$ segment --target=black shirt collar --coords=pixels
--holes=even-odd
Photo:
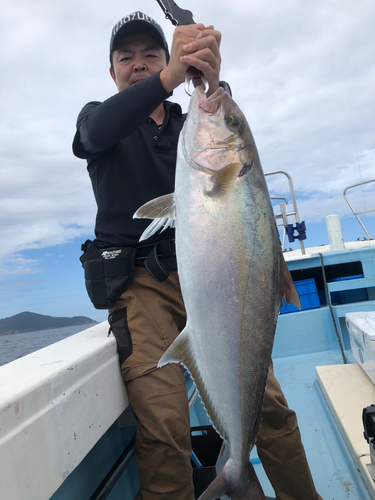
[[[173,113],[182,118],[182,110],[181,106],[177,103],[174,103],[166,100],[165,102],[164,100],[164,107],[167,114]]]

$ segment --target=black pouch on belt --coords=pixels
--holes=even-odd
[[[131,278],[133,272],[136,248],[130,247],[114,247],[102,249],[98,249],[92,240],[87,240],[81,247],[83,254],[80,258],[80,260],[84,269],[86,289],[90,299],[96,309],[109,309],[114,306],[119,297],[125,290]]]

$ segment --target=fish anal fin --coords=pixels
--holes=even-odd
[[[160,359],[157,366],[159,368],[170,363],[183,363],[189,372],[197,388],[204,407],[212,424],[222,438],[228,441],[228,437],[215,406],[212,401],[203,380],[200,369],[196,361],[189,337],[187,324],[187,326],[178,336]]]
[[[164,230],[168,227],[175,227],[175,220],[176,218],[174,193],[165,195],[152,200],[141,206],[132,217],[135,218],[142,218],[155,219],[141,235],[140,241],[147,239],[154,234],[160,229]]]
[[[281,289],[281,301],[283,297],[284,297],[287,304],[293,303],[298,309],[301,309],[300,299],[289,270],[286,263],[283,255],[281,253],[281,276],[282,280]]]
[[[232,163],[227,165],[212,175],[213,187],[210,191],[206,191],[206,194],[211,197],[220,196],[226,193],[234,183],[243,167],[242,163]]]
[[[178,336],[166,351],[159,361],[157,366],[159,368],[168,364],[173,363],[178,363],[183,362],[187,367],[192,364],[192,360],[193,354],[190,345],[188,333],[186,327]]]

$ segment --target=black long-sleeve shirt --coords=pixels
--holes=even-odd
[[[117,94],[102,103],[98,102],[90,102],[83,108],[78,117],[76,133],[73,144],[73,151],[76,156],[86,160],[98,209],[95,228],[96,244],[100,247],[123,246],[136,246],[142,233],[151,221],[132,218],[136,210],[147,201],[174,191],[175,170],[178,138],[185,119],[180,106],[165,100],[171,95],[164,90],[158,73]],[[163,102],[166,113],[161,130],[149,116]],[[153,235],[147,242],[152,243],[166,237],[173,237],[175,230],[169,228],[163,232],[161,236]]]

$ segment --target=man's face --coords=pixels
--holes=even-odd
[[[119,43],[112,55],[112,63],[113,67],[110,70],[111,75],[119,91],[121,91],[148,77],[165,68],[167,64],[165,51],[154,38],[147,34],[140,33],[125,36]]]

